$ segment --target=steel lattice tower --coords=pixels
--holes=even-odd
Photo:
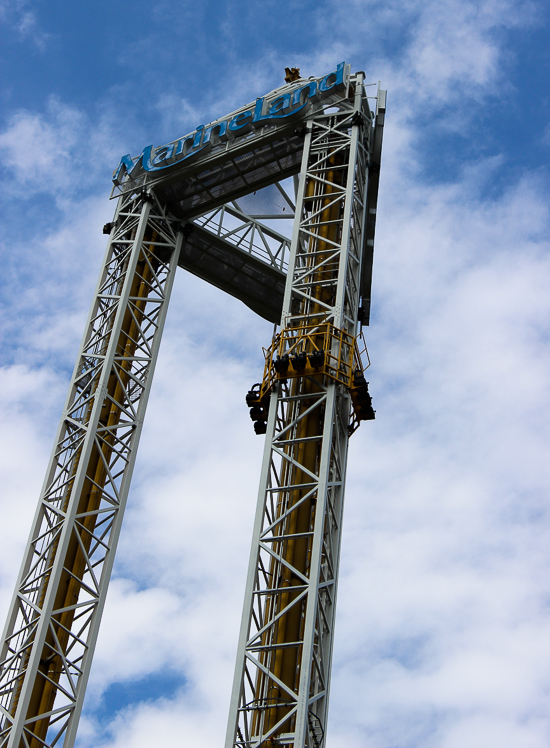
[[[6,627],[1,658],[0,702],[1,718],[0,746],[36,747],[55,744],[65,733],[65,746],[73,743],[106,594],[151,383],[175,272],[182,235],[175,233],[163,210],[152,196],[150,202],[130,196],[120,199],[115,218],[118,228],[111,236],[94,301],[75,368]]]
[[[268,745],[272,738],[280,745],[315,746],[323,745],[328,701],[340,544],[353,374],[364,369],[355,343],[359,315],[362,249],[364,244],[370,130],[363,110],[362,85],[357,86],[355,94],[335,113],[318,115],[309,121],[304,150],[280,332],[268,353],[260,401],[269,398],[266,440],[248,576],[226,748]]]
[[[348,439],[360,421],[374,417],[364,376],[366,350],[358,337],[360,323],[368,322],[373,245],[386,93],[379,90],[374,120],[367,101],[362,73],[353,74],[343,63],[324,79],[299,79],[217,122],[153,153],[149,146],[137,160],[125,156],[113,178],[119,197],[103,265],[4,632],[0,666],[0,748],[73,747],[175,273],[179,265],[230,293],[280,327],[267,353],[263,382],[247,396],[257,433],[267,433],[226,742],[226,748],[257,748],[274,745],[321,748],[325,741]],[[238,203],[241,197],[275,184],[290,207],[295,207],[279,181],[298,174],[292,242]]]

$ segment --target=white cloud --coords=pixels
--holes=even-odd
[[[545,145],[546,146],[550,146],[550,123],[548,123],[545,127],[543,131],[543,133],[541,137],[541,144]]]
[[[2,517],[0,551],[0,607],[3,614],[8,605],[33,517],[36,501],[41,487],[61,404],[64,396],[64,384],[46,367],[34,370],[27,366],[19,364],[11,367],[0,367],[0,431],[1,435],[0,468],[2,490],[0,502]]]
[[[36,13],[32,8],[31,3],[26,0],[3,0],[0,4],[0,18],[11,28],[15,31],[21,40],[29,39],[40,51],[44,51],[51,36],[52,35],[42,30],[41,26]]]
[[[160,129],[160,133],[166,133],[169,139],[175,139],[177,133],[183,135],[192,131],[199,124],[201,124],[203,118],[209,116],[205,109],[194,106],[186,99],[171,93],[166,93],[159,96],[155,106],[161,118]],[[158,141],[155,145],[162,145]]]
[[[76,193],[84,188],[89,190],[96,188],[98,177],[108,178],[118,162],[124,145],[120,142],[120,126],[116,127],[110,116],[106,115],[92,122],[83,111],[51,96],[44,114],[22,110],[12,113],[5,128],[0,134],[1,159],[11,178],[4,180],[4,188],[8,197],[27,198],[34,193],[45,193],[54,196],[62,206]]]

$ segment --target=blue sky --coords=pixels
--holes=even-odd
[[[299,66],[305,76],[325,74],[343,59],[389,90],[376,239],[371,327],[367,331],[376,422],[363,424],[351,440],[328,748],[547,748],[550,743],[550,538],[548,432],[550,401],[550,226],[549,217],[550,93],[549,13],[546,3],[515,0],[399,0],[236,3],[114,2],[74,3],[4,0],[0,3],[2,72],[0,138],[2,229],[0,503],[0,616],[7,610],[105,246],[102,225],[111,219],[110,178],[122,154],[170,141],[282,84],[285,66]],[[250,425],[243,394],[262,372],[262,347],[270,343],[271,326],[235,300],[180,271],[176,281],[80,731],[79,747],[140,748],[223,744],[262,448]]]

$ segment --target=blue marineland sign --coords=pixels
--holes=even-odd
[[[146,146],[138,158],[133,158],[128,154],[122,157],[118,166],[113,175],[113,181],[116,186],[121,185],[128,179],[134,179],[143,174],[150,174],[154,177],[157,173],[176,168],[184,162],[190,163],[207,154],[216,144],[229,142],[239,136],[268,125],[284,124],[299,116],[303,117],[313,103],[324,98],[328,95],[342,90],[345,86],[344,75],[346,66],[344,62],[337,65],[336,70],[319,79],[308,79],[305,83],[299,80],[294,88],[271,99],[266,96],[257,99],[254,106],[238,111],[207,126],[201,124],[191,133],[177,140],[154,149],[152,145]]]

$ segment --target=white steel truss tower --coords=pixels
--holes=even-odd
[[[4,635],[0,676],[0,746],[4,748],[52,746],[64,739],[66,745],[73,745],[116,547],[182,239],[153,195],[121,197],[95,296],[64,409]]]
[[[280,330],[267,354],[265,375],[256,400],[267,418],[266,439],[231,706],[226,748],[254,748],[273,745],[320,747],[324,745],[330,677],[344,490],[352,397],[365,367],[355,343],[359,316],[361,271],[367,204],[367,177],[370,155],[371,121],[364,110],[361,79],[355,91],[335,113],[321,113],[309,121],[303,155],[289,268]]]
[[[181,266],[238,298],[263,317],[281,324],[266,355],[263,381],[246,395],[256,434],[267,434],[225,748],[259,748],[277,745],[322,748],[325,742],[348,439],[361,420],[375,418],[363,373],[367,356],[358,327],[369,318],[372,259],[386,92],[378,90],[376,114],[369,109],[362,73],[353,74],[344,63],[323,79],[296,80],[176,143],[205,154],[158,177],[158,164],[176,151],[174,144],[123,161],[128,177],[113,176],[119,198],[113,222],[105,227],[109,243],[4,632],[0,664],[0,748],[73,748],[176,268]],[[257,190],[276,187],[295,215],[291,242],[239,201]],[[296,187],[295,205],[278,182],[294,174]],[[227,126],[243,132],[226,138]]]

